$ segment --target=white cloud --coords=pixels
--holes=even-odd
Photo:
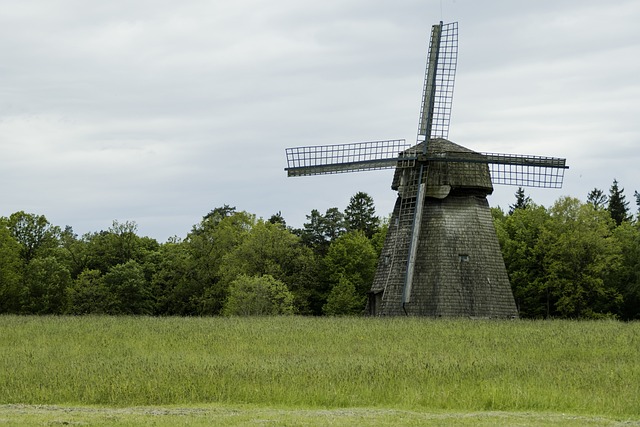
[[[300,226],[312,208],[345,207],[350,196],[360,190],[372,193],[381,215],[392,211],[391,171],[292,179],[285,178],[284,147],[296,145],[325,144],[392,138],[415,138],[429,27],[440,19],[460,21],[460,56],[450,137],[456,142],[477,150],[567,156],[570,167],[563,191],[531,191],[534,201],[548,204],[564,193],[583,198],[594,185],[606,190],[615,176],[630,194],[640,187],[637,165],[640,57],[640,7],[633,0],[608,3],[593,0],[522,3],[498,0],[475,2],[465,0],[381,2],[356,0],[304,3],[282,0],[266,3],[254,0],[228,2],[128,0],[88,4],[79,0],[33,0],[22,2],[0,1],[0,158],[0,216],[22,209],[46,215],[54,224],[71,224],[79,233],[108,228],[113,219],[138,221],[140,231],[162,240],[171,235],[183,236],[207,211],[227,203],[266,217],[280,210],[289,223]],[[498,188],[490,203],[508,206],[516,188]]]

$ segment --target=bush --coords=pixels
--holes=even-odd
[[[294,297],[285,284],[269,275],[259,276],[253,276],[241,275],[230,284],[227,297],[223,310],[223,315],[230,316],[270,315],[287,314],[294,314],[293,303]]]

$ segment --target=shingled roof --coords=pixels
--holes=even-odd
[[[485,156],[445,139],[434,139],[428,141],[426,156],[422,155],[424,142],[405,150],[399,158],[415,156],[426,161],[427,171],[426,177],[427,189],[427,195],[431,197],[442,198],[449,194],[450,190],[462,190],[467,189],[487,195],[493,193],[493,187],[489,170]],[[415,185],[417,181],[417,169],[397,167],[392,183],[392,189],[396,190],[404,197],[411,197],[415,192]]]

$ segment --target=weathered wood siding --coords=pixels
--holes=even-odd
[[[485,164],[454,164],[448,167],[441,163],[435,168],[428,167],[425,176],[432,187],[431,194],[436,196],[426,198],[423,213],[414,280],[409,302],[403,307],[402,298],[413,215],[415,208],[415,194],[408,190],[407,181],[417,181],[417,172],[413,169],[397,170],[394,185],[399,192],[369,299],[368,310],[371,315],[462,316],[467,317],[502,318],[517,317],[517,311],[486,197],[492,190],[488,171]],[[439,140],[438,149],[449,147],[459,151],[462,147],[444,140]]]

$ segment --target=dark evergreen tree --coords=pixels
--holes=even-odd
[[[324,216],[318,210],[313,209],[310,215],[306,216],[308,222],[303,224],[303,229],[297,233],[301,238],[303,243],[307,246],[311,247],[317,254],[325,255],[331,242],[341,235],[345,233],[344,216],[337,207],[327,209]]]
[[[342,212],[341,213],[337,207],[327,209],[325,213],[323,220],[323,231],[325,235],[329,242],[331,242],[345,233],[345,217]]]
[[[609,192],[610,193],[609,198],[608,210],[612,218],[618,226],[624,221],[629,220],[629,209],[628,205],[629,203],[625,200],[624,189],[619,188],[618,183],[615,178]]]
[[[516,203],[510,206],[509,215],[512,215],[516,209],[524,209],[528,207],[532,202],[531,198],[525,195],[525,190],[521,187],[519,187],[515,194],[516,198]]]
[[[371,196],[364,192],[359,192],[352,196],[348,205],[345,210],[344,214],[346,230],[350,232],[359,230],[364,232],[369,239],[379,230],[380,220],[375,214],[375,209],[374,202]]]
[[[636,199],[636,204],[638,208],[638,216],[640,221],[640,194],[637,190],[636,192],[635,190],[634,195]]]
[[[232,215],[236,212],[236,207],[225,204],[221,207],[217,207],[204,216],[203,220],[211,222],[215,225],[223,219]]]
[[[603,209],[607,207],[608,198],[601,189],[595,188],[587,195],[587,203],[591,204],[595,209]]]
[[[284,227],[286,227],[286,222],[283,216],[282,215],[281,211],[276,212],[278,213],[272,215],[269,219],[268,222],[272,224],[280,224]]]

